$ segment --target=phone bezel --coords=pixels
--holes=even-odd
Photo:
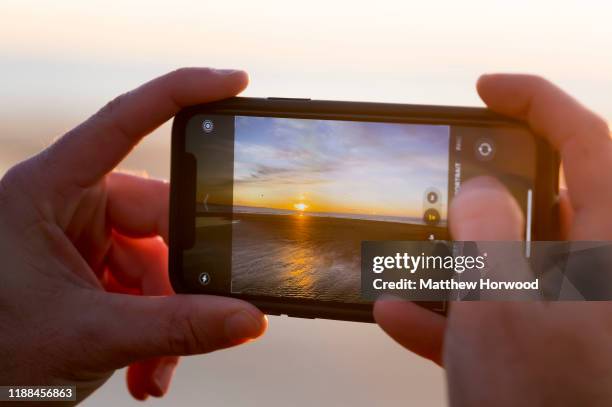
[[[253,98],[237,97],[213,103],[184,108],[176,116],[172,125],[170,208],[169,221],[169,274],[171,283],[176,293],[195,293],[220,295],[243,299],[252,303],[268,314],[278,315],[282,314],[297,317],[373,322],[372,304],[360,304],[302,299],[234,294],[230,292],[200,291],[190,290],[183,280],[182,263],[182,248],[177,247],[179,228],[179,210],[182,206],[177,180],[182,179],[181,158],[185,150],[185,138],[186,126],[192,116],[204,114],[216,114],[342,120],[450,125],[519,127],[527,129],[523,123],[501,116],[483,108],[334,101],[284,98]],[[537,173],[534,193],[533,240],[554,240],[558,232],[558,211],[557,207],[559,156],[543,138],[534,136],[537,150]],[[441,313],[445,313],[445,304],[423,301],[420,305]]]

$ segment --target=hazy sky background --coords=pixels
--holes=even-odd
[[[423,212],[424,196],[428,188],[436,188],[441,195],[441,207],[444,208],[448,181],[449,126],[440,126],[297,119],[281,119],[238,116],[236,120],[235,133],[234,204],[241,205],[295,210],[295,205],[305,204],[308,211],[377,215],[420,218]]]
[[[246,68],[252,77],[246,96],[275,96],[456,105],[482,105],[473,88],[479,73],[494,71],[535,72],[552,79],[610,121],[612,117],[612,6],[610,0],[421,1],[247,1],[160,1],[56,0],[51,3],[31,0],[1,0],[0,11],[0,172],[48,144],[116,95],[176,67],[205,65]],[[269,333],[261,340],[239,348],[189,359],[178,371],[174,387],[164,401],[168,405],[193,404],[245,406],[256,405],[443,405],[445,398],[442,371],[403,350],[374,325],[271,317]],[[167,177],[169,165],[169,125],[165,125],[134,151],[123,167],[145,170],[154,176]],[[143,405],[129,401],[122,376],[117,375],[84,405]]]
[[[26,136],[39,148],[97,109],[115,95],[129,89],[154,76],[180,66],[199,65],[245,68],[253,78],[245,96],[284,96],[459,105],[481,105],[473,87],[479,73],[492,71],[535,72],[551,78],[610,120],[612,116],[612,52],[612,1],[450,1],[446,2],[376,1],[246,1],[216,2],[177,0],[172,2],[139,0],[126,2],[59,0],[49,3],[30,0],[3,0],[0,4],[0,90],[0,137],[12,143],[0,153],[0,162],[14,161],[9,156],[32,153],[36,148],[15,146]],[[162,154],[167,143],[168,126],[146,143]],[[148,171],[158,176],[167,174],[167,159]],[[140,165],[147,164],[146,157],[136,154],[129,163]]]

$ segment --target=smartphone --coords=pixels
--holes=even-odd
[[[372,322],[372,303],[360,298],[360,247],[363,240],[449,240],[448,207],[463,182],[478,175],[492,175],[504,183],[525,213],[525,240],[552,240],[556,234],[559,157],[544,140],[533,135],[524,125],[479,108],[406,105],[279,98],[236,98],[183,109],[174,120],[172,134],[169,266],[171,282],[176,292],[211,294],[247,299],[268,314]],[[424,307],[444,313],[445,303],[421,303]]]

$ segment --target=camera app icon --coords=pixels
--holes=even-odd
[[[477,141],[474,147],[475,148],[476,156],[480,161],[490,161],[494,157],[495,153],[495,143],[491,140],[487,138],[482,138]]]
[[[204,272],[199,275],[198,279],[201,285],[208,285],[208,284],[210,281],[210,276],[208,273]]]
[[[212,120],[207,119],[205,120],[204,120],[202,124],[202,128],[205,133],[210,133],[212,132],[214,128],[214,124]]]
[[[430,190],[432,191],[427,192],[426,197],[428,203],[432,204],[432,205],[437,203],[439,198],[438,194],[436,191]]]
[[[425,190],[423,197],[423,221],[426,225],[431,226],[435,226],[439,224],[441,220],[441,203],[442,197],[441,192],[437,189],[432,187]]]
[[[432,226],[437,226],[440,221],[440,214],[437,210],[433,208],[428,208],[425,212],[423,216],[423,220],[427,225]]]

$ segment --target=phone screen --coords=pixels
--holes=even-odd
[[[509,188],[526,215],[525,239],[530,241],[534,183],[536,172],[536,147],[531,134],[519,127],[459,126],[439,124],[375,122],[300,118],[221,115],[195,115],[187,125],[185,152],[194,156],[196,163],[195,210],[195,239],[191,248],[183,252],[183,270],[194,277],[207,270],[207,283],[221,291],[252,296],[279,297],[360,304],[360,270],[361,242],[375,240],[449,240],[448,213],[449,204],[465,179],[484,174],[496,176]]]

